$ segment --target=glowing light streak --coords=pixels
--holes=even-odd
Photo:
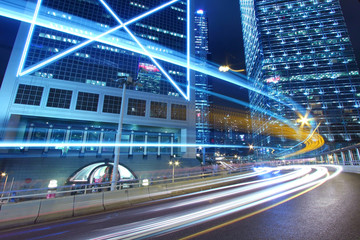
[[[187,144],[165,143],[161,144],[157,143],[117,143],[119,144],[113,143],[101,143],[97,142],[89,143],[81,143],[83,142],[75,143],[40,143],[10,142],[0,143],[0,148],[23,148],[27,147],[29,148],[36,147],[34,148],[45,147],[63,148],[66,147],[112,147],[116,146],[123,147],[189,147],[194,148],[201,147],[212,148],[216,147],[229,148],[248,148],[247,146],[239,145],[233,145],[211,144]]]
[[[160,70],[167,78],[177,90],[186,100],[190,100],[190,91],[188,90],[186,95],[179,87],[176,83],[167,73],[162,67],[140,42],[129,29],[125,26],[123,27],[126,31],[131,37],[138,45],[143,50],[143,54],[144,54],[149,57],[152,61]],[[118,22],[122,25],[123,25],[123,23],[120,19],[104,0],[99,0],[103,5]],[[190,56],[189,51],[187,51],[188,55],[189,58]],[[190,45],[188,41],[187,49]],[[187,74],[187,79],[189,79],[189,74]],[[189,80],[187,80],[188,82],[188,86],[189,84]],[[189,19],[188,17],[188,21],[189,23]],[[187,38],[189,39],[189,35]],[[190,65],[188,62],[188,66]]]
[[[311,186],[305,190],[299,193],[279,202],[269,206],[256,211],[240,217],[229,221],[225,223],[216,226],[202,231],[188,236],[180,239],[182,240],[186,240],[201,236],[202,235],[206,234],[219,229],[230,225],[245,219],[253,216],[271,209],[282,204],[311,191],[320,186],[327,181],[320,181],[320,182],[313,186]],[[340,173],[341,173],[342,169],[336,169],[336,172],[330,176],[329,176],[327,180],[329,180],[335,177]],[[297,192],[293,190],[292,192]]]
[[[119,29],[123,27],[125,25],[120,25],[108,31],[82,43],[68,49],[50,58],[44,60],[34,66],[30,67],[18,74],[21,76],[23,76],[33,72],[40,68],[45,66],[57,60],[66,56],[67,56],[75,51],[80,49],[84,47],[94,41],[106,35]]]
[[[235,194],[243,193],[249,191],[251,191],[262,188],[277,184],[283,182],[290,181],[310,173],[311,169],[310,166],[306,168],[301,168],[294,172],[288,173],[280,176],[272,177],[272,178],[253,181],[232,185],[225,187],[216,189],[219,190],[223,190],[227,188],[227,187],[232,189],[225,191],[217,192],[211,195],[206,196],[184,201],[178,204],[172,204],[171,207],[172,208],[203,202],[213,200],[217,198],[220,198]],[[284,168],[279,167],[279,168],[270,169],[266,169],[266,173],[273,171],[279,171]],[[262,170],[260,173],[265,174]],[[236,187],[236,189],[232,188]]]
[[[19,76],[20,72],[22,71],[23,65],[24,65],[27,54],[31,39],[32,39],[33,32],[36,22],[37,17],[39,12],[42,1],[43,0],[38,0],[34,14],[31,24],[26,41],[23,53],[21,58],[19,67],[17,72],[17,76]]]
[[[154,218],[149,220],[117,227],[123,229],[94,239],[132,239],[156,235],[160,232],[162,234],[175,229],[177,230],[187,226],[189,226],[211,220],[236,212],[256,206],[302,190],[316,186],[323,183],[336,176],[341,172],[341,168],[335,167],[336,171],[331,177],[325,167],[314,167],[315,171],[299,179],[281,184],[274,187],[232,199],[219,204],[214,204],[214,206],[207,207],[200,207],[198,210],[189,212],[182,215],[176,214],[172,214],[162,217]],[[116,228],[112,228],[112,231],[116,231]]]

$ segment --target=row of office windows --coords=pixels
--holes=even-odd
[[[115,129],[105,129],[83,128],[83,129],[68,127],[64,129],[57,126],[50,125],[46,127],[41,125],[30,124],[27,126],[23,136],[24,140],[28,142],[43,143],[54,143],[58,144],[60,143],[79,144],[79,146],[61,147],[55,147],[55,148],[66,152],[68,150],[76,150],[84,152],[92,152],[97,151],[98,153],[113,152],[115,148],[111,144],[116,142],[116,133]],[[131,154],[129,155],[142,153],[145,154],[152,154],[157,153],[158,155],[163,154],[180,154],[180,148],[174,146],[168,147],[156,146],[158,147],[135,147],[130,144],[137,144],[141,143],[148,144],[169,144],[171,143],[176,144],[180,143],[180,135],[177,133],[170,133],[150,132],[134,131],[124,130],[121,139],[121,143],[129,143],[129,146],[121,147],[121,152]],[[99,143],[110,144],[107,146],[100,147],[98,146],[80,146],[85,143]],[[54,147],[50,147],[49,149],[53,149]],[[25,149],[26,152],[29,149]]]
[[[43,93],[44,87],[30,85],[20,84],[15,99],[15,103],[18,104],[40,106],[41,100]],[[68,109],[70,108],[73,91],[69,90],[50,88],[46,106],[47,107]],[[75,110],[79,110],[96,112],[98,110],[99,94],[84,92],[78,92]],[[127,115],[138,116],[145,116],[146,112],[146,100],[132,98],[128,98]],[[104,98],[102,112],[107,113],[119,114],[122,98],[117,96],[105,95]],[[150,117],[157,118],[166,119],[168,110],[167,103],[154,101],[151,101],[150,106]],[[176,104],[171,104],[171,120],[186,120],[186,105]]]

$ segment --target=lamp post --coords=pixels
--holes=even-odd
[[[123,89],[122,96],[119,119],[117,132],[115,142],[114,161],[112,177],[111,182],[111,191],[114,191],[116,187],[118,175],[118,168],[120,156],[120,146],[122,133],[123,117],[124,113],[125,103],[126,85],[132,84],[132,77],[129,76],[125,79],[121,79],[123,82]]]
[[[169,165],[173,167],[172,172],[172,183],[174,183],[175,168],[175,166],[178,166],[179,165],[179,161],[175,160],[177,161],[173,160],[170,160],[172,161],[169,161]]]
[[[1,177],[5,177],[6,176],[3,188],[1,196],[2,199],[5,190],[8,178],[8,174],[6,172],[2,172],[1,175]]]

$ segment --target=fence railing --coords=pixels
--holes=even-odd
[[[110,191],[111,182],[101,182],[103,183],[80,184],[76,184],[61,186],[54,188],[43,188],[23,189],[0,192],[0,204],[13,203],[46,198],[54,198],[73,195],[82,195],[100,192]],[[183,181],[194,180],[212,177],[220,177],[218,176],[248,171],[251,171],[254,165],[240,166],[226,170],[216,171],[217,170],[204,169],[203,171],[183,173],[174,176],[174,182],[179,182]],[[120,190],[134,188],[151,185],[158,185],[172,183],[173,181],[172,176],[165,176],[161,178],[151,179],[143,179],[123,180],[117,181],[116,190]]]

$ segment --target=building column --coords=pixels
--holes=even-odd
[[[160,156],[161,154],[161,150],[160,146],[161,142],[161,133],[159,133],[158,136],[158,149],[157,156]]]
[[[148,136],[148,132],[145,132],[144,146],[144,150],[143,155],[146,156],[147,156],[147,150]]]
[[[27,137],[26,142],[26,144],[29,144],[31,141],[32,135],[34,128],[34,124],[30,124],[30,126]],[[24,151],[28,151],[29,147],[25,147],[24,150]]]
[[[97,155],[100,156],[102,152],[102,149],[101,144],[103,143],[104,133],[104,129],[101,129],[100,135],[99,144]]]
[[[341,152],[341,156],[343,163],[344,166],[346,162],[346,157],[344,153],[345,152]]]
[[[348,150],[349,159],[350,163],[350,165],[353,165],[354,163],[354,158],[353,154],[351,150]]]
[[[333,154],[334,160],[334,161],[337,165],[341,165],[340,164],[338,157],[336,153]]]
[[[173,147],[174,141],[174,134],[171,134],[171,145],[170,154],[172,158],[174,154],[174,145]]]
[[[323,156],[319,156],[321,157],[317,157],[315,158],[319,159],[319,160],[322,164],[324,161],[324,159]],[[328,158],[326,155],[326,160],[325,161],[329,161],[328,160]]]
[[[133,149],[134,135],[134,131],[131,131],[130,138],[130,144],[129,153],[127,154],[132,155],[133,155]]]
[[[83,147],[82,145],[80,153],[83,154],[85,153],[85,148],[84,144],[86,143],[86,140],[88,132],[88,128],[85,128],[83,135],[83,140],[82,141]]]
[[[46,141],[45,145],[46,144],[44,151],[44,153],[47,153],[49,148],[48,145],[50,142],[53,129],[53,125],[50,125],[48,131]]]
[[[66,154],[69,148],[67,145],[66,147],[66,145],[69,141],[71,130],[71,126],[68,126],[67,129],[64,143],[65,145],[63,149],[62,152],[62,154]]]
[[[357,160],[358,162],[356,163],[360,164],[360,153],[359,148],[356,148],[356,152],[358,160],[357,158]]]

